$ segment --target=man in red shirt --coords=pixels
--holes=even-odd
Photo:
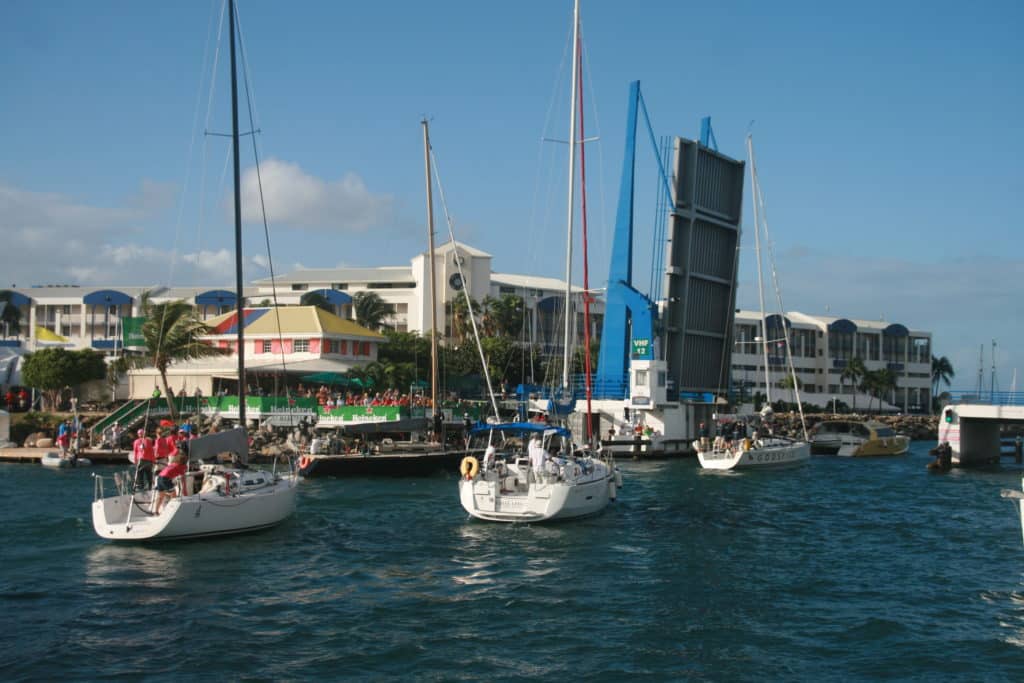
[[[137,467],[135,481],[135,490],[147,490],[153,486],[153,468],[156,459],[152,440],[145,436],[145,430],[139,429],[137,433],[138,438],[134,441],[131,458]]]
[[[26,410],[28,406],[28,402],[29,398],[28,392],[23,388],[18,392],[18,401],[20,410]]]
[[[5,395],[5,400],[6,408],[8,412],[12,412],[14,407],[14,403],[15,399],[14,394],[11,390],[8,390]]]
[[[161,430],[155,444],[155,448],[156,460],[158,464],[170,463],[174,457],[178,454],[177,442],[173,434],[168,430]]]

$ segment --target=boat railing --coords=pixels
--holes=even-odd
[[[134,483],[132,474],[129,470],[122,472],[115,472],[110,478],[119,496],[131,493]],[[94,500],[99,500],[105,497],[104,492],[104,481],[107,477],[93,472],[94,488]]]

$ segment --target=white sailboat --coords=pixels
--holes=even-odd
[[[274,526],[289,517],[295,510],[298,476],[293,467],[285,473],[248,469],[248,438],[245,427],[245,362],[244,325],[237,324],[238,372],[240,399],[239,425],[236,429],[210,434],[187,442],[188,462],[201,464],[199,469],[188,472],[174,481],[174,492],[158,511],[157,489],[136,492],[132,476],[115,475],[113,483],[116,490],[113,496],[105,494],[103,477],[95,475],[95,490],[92,508],[93,526],[99,537],[119,541],[147,541],[180,539],[247,532]],[[236,295],[238,320],[244,320],[242,270],[239,140],[235,39],[236,25],[234,0],[228,0],[231,61],[236,269]],[[229,454],[234,464],[226,467],[213,461]]]
[[[766,321],[761,257],[760,234],[763,225],[767,241],[767,222],[762,220],[760,210],[763,206],[753,149],[752,137],[748,134],[747,143],[751,177],[751,188],[754,216],[755,251],[757,261],[763,356],[767,404],[761,415],[762,425],[748,438],[735,439],[732,443],[720,441],[713,447],[704,449],[700,443],[696,444],[699,462],[704,469],[725,470],[745,468],[773,468],[799,465],[808,461],[810,457],[810,449],[792,357],[788,332],[784,320],[782,325],[783,339],[771,340],[767,338],[768,328]],[[770,343],[782,344],[785,348],[787,363],[799,408],[804,437],[802,441],[771,435],[771,381],[769,369],[768,348]],[[784,311],[777,281],[775,286],[780,312]]]
[[[606,457],[576,445],[568,429],[540,423],[520,422],[485,425],[477,428],[471,434],[470,449],[483,448],[485,452],[482,462],[470,455],[464,459],[461,468],[463,477],[459,482],[460,501],[464,509],[475,518],[501,522],[533,522],[567,519],[597,514],[615,499],[621,478],[610,455]],[[568,228],[566,268],[566,322],[563,349],[563,397],[569,395],[570,339],[570,314],[576,142],[576,112],[581,56],[579,41],[579,4],[576,0],[574,8],[572,86],[570,99]]]

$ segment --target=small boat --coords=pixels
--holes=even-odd
[[[810,446],[807,442],[793,440],[781,437],[769,437],[765,438],[746,438],[736,443],[733,448],[720,448],[704,451],[698,450],[698,458],[702,468],[716,470],[725,470],[749,468],[777,468],[795,466],[806,462],[810,455]]]
[[[104,476],[94,475],[93,527],[101,538],[119,541],[144,541],[181,539],[248,532],[276,525],[288,518],[295,510],[298,475],[291,467],[281,473],[247,468],[249,443],[246,428],[246,388],[244,325],[237,325],[238,381],[241,395],[237,428],[209,434],[186,442],[183,452],[188,455],[176,464],[185,467],[188,461],[199,466],[175,477],[169,490],[159,492],[155,489],[138,490],[134,476],[129,473],[114,476],[115,493],[109,497],[104,489]],[[242,262],[240,183],[235,39],[237,27],[234,0],[228,0],[232,97],[232,147],[234,155],[236,290],[237,320],[245,320]],[[230,456],[232,465],[217,464],[226,455]]]
[[[1022,535],[1024,535],[1024,494],[1021,490],[1003,489],[1001,492],[1001,497],[1016,500],[1019,507],[1020,519],[1021,521]],[[1022,489],[1024,489],[1024,480],[1022,480]]]
[[[93,464],[90,459],[82,457],[76,457],[71,455],[63,456],[57,452],[47,452],[41,457],[40,462],[42,466],[50,468],[68,468],[90,466]]]
[[[851,457],[901,455],[908,452],[910,441],[909,437],[897,434],[891,427],[876,421],[838,420],[828,420],[820,423],[811,430],[811,453],[818,455],[834,455]]]
[[[599,513],[614,499],[622,480],[612,461],[586,450],[576,449],[568,429],[535,423],[522,422],[478,426],[471,433],[470,448],[485,448],[483,459],[466,455],[461,464],[462,478],[459,483],[460,502],[468,513],[478,519],[500,522],[536,522],[576,518]]]

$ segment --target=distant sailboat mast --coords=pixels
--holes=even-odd
[[[754,199],[753,203],[755,244],[758,278],[758,287],[761,318],[762,346],[767,404],[771,406],[771,385],[768,358],[768,341],[764,298],[760,243],[760,225],[756,165],[752,143],[752,136],[748,135],[747,140],[748,155],[750,159],[751,191]]]
[[[568,197],[567,218],[566,276],[565,302],[564,307],[565,323],[563,343],[563,362],[562,385],[563,390],[567,395],[571,387],[569,379],[570,369],[570,352],[571,330],[573,320],[571,287],[575,176],[576,164],[575,154],[576,150],[576,105],[578,82],[579,40],[579,0],[575,0],[574,4],[572,53],[573,59],[570,105],[570,124],[568,141],[569,149]]]
[[[437,415],[438,363],[436,303],[436,289],[434,227],[432,191],[432,178],[430,158],[430,148],[428,122],[424,117],[422,121],[425,153],[426,189],[428,221],[428,239],[430,287],[431,343],[431,416]]]
[[[244,318],[241,208],[238,108],[238,95],[236,65],[235,32],[236,32],[234,0],[229,0],[229,23],[230,45],[232,121],[232,135],[234,187],[235,250],[236,284],[237,344],[239,399],[239,424],[243,429],[247,426],[246,417],[246,381],[244,335]]]
[[[587,405],[585,434],[587,443],[593,446],[593,438],[591,418],[592,412],[592,373],[590,349],[591,340],[590,333],[590,295],[589,276],[586,183],[584,112],[584,98],[582,85],[579,89],[578,103],[579,107],[580,152],[580,179],[583,277],[584,329],[584,365],[585,387]],[[576,57],[578,80],[582,84],[582,42],[577,45],[578,53]]]

